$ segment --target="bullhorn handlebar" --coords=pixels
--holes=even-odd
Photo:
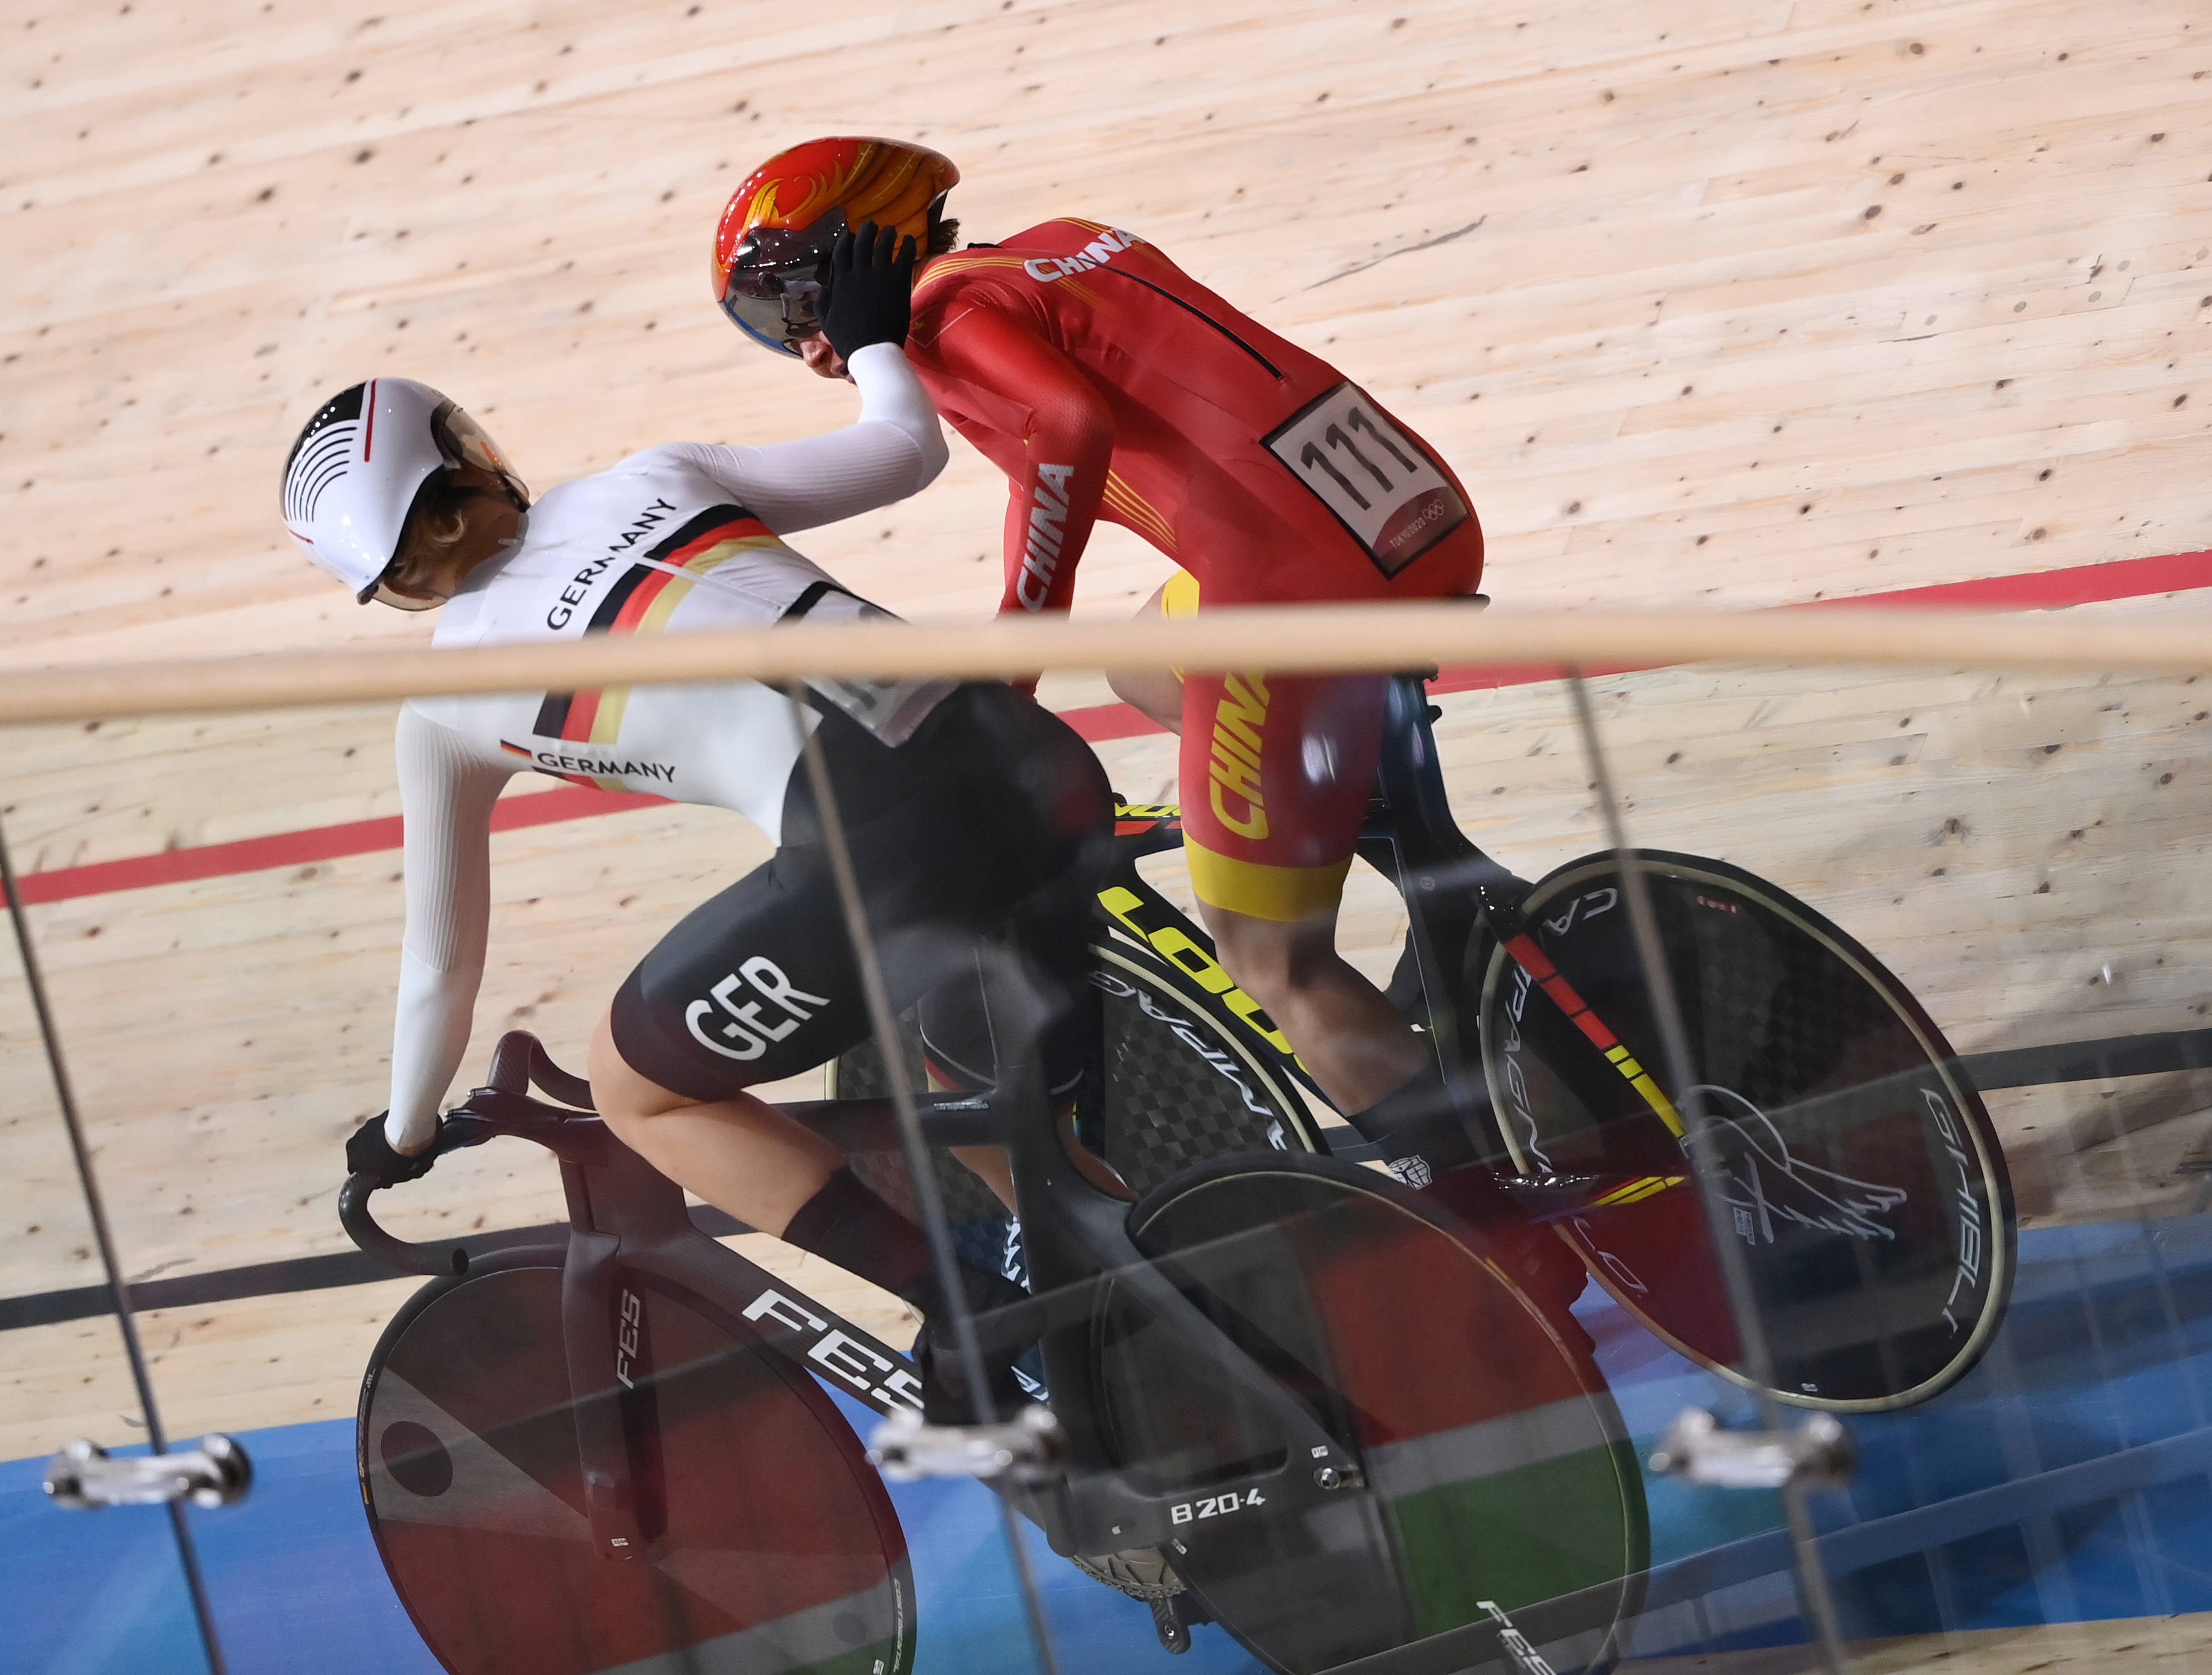
[[[431,1152],[434,1158],[504,1134],[535,1139],[559,1153],[579,1156],[605,1145],[605,1132],[592,1109],[589,1083],[556,1065],[534,1035],[520,1030],[504,1034],[495,1047],[488,1086],[474,1089],[465,1101],[443,1117]],[[368,1206],[371,1195],[386,1185],[370,1175],[349,1174],[338,1196],[339,1223],[356,1246],[374,1259],[402,1271],[438,1276],[465,1274],[471,1259],[462,1244],[419,1243],[400,1239],[380,1226]],[[561,1104],[549,1104],[528,1096],[532,1084]]]

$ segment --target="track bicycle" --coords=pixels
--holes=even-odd
[[[1374,1171],[1317,1155],[1243,1154],[1196,1165],[1139,1198],[1052,1120],[1037,1065],[1013,1061],[991,1092],[921,1101],[931,1141],[1007,1150],[1035,1295],[996,1327],[1039,1336],[1059,1446],[1048,1469],[993,1484],[1066,1556],[1164,1556],[1153,1618],[1169,1650],[1186,1648],[1191,1622],[1215,1619],[1271,1668],[1304,1675],[1525,1667],[1529,1647],[1564,1674],[1608,1666],[1641,1599],[1649,1544],[1638,1461],[1584,1337],[1510,1278],[1521,1224],[1471,1228]],[[489,1253],[397,1240],[370,1213],[374,1179],[356,1175],[341,1193],[341,1221],[360,1247],[400,1269],[439,1274],[393,1320],[372,1356],[358,1410],[361,1490],[381,1559],[426,1644],[453,1675],[694,1670],[720,1675],[903,1675],[917,1637],[911,1565],[889,1496],[828,1388],[885,1415],[917,1408],[919,1377],[900,1352],[695,1229],[678,1189],[618,1142],[588,1110],[589,1090],[519,1031],[502,1039],[488,1084],[442,1120],[435,1154],[507,1135],[536,1141],[558,1156],[572,1223],[565,1243]],[[893,1145],[890,1101],[860,1098],[784,1108],[853,1154]],[[1423,1297],[1418,1324],[1401,1307],[1409,1282]]]
[[[1358,854],[1399,887],[1410,921],[1389,996],[1432,1042],[1459,1109],[1509,1189],[1574,1247],[1598,1283],[1643,1325],[1706,1369],[1796,1405],[1847,1412],[1896,1410],[1930,1399],[1972,1368],[2001,1322],[2014,1274],[2016,1229],[2006,1162],[1982,1101],[1938,1028],[1904,985],[1848,933],[1777,887],[1725,861],[1660,851],[1636,851],[1695,1071],[1688,1087],[1668,1085],[1660,1020],[1633,942],[1620,857],[1606,852],[1569,862],[1532,884],[1515,877],[1464,835],[1450,813],[1422,677],[1393,680],[1377,785]],[[1220,966],[1209,938],[1138,871],[1140,859],[1181,846],[1177,808],[1123,805],[1112,875],[1100,894],[1093,978],[1108,1009],[1108,1070],[1099,1150],[1141,1192],[1202,1157],[1247,1147],[1330,1150],[1298,1089],[1322,1098],[1279,1032]],[[1687,1112],[1696,1113],[1754,1307],[1771,1382],[1753,1378],[1691,1171]],[[1176,1033],[1202,1032],[1222,1076],[1213,1106],[1180,1121],[1145,1100],[1146,1063]],[[997,1202],[947,1157],[937,1173],[973,1250],[1006,1235]],[[832,1090],[861,1095],[885,1087],[881,1057],[870,1042],[840,1059]],[[907,1077],[925,1086],[919,1031],[905,1019]],[[1340,1126],[1336,1156],[1375,1156]]]
[[[1445,1067],[1463,1089],[1504,1089],[1491,1152],[1534,1216],[1565,1235],[1607,1290],[1647,1324],[1705,1363],[1748,1384],[1715,1271],[1701,1252],[1698,1203],[1686,1187],[1682,1108],[1698,1109],[1722,1139],[1723,1198],[1751,1257],[1760,1314],[1781,1372],[1778,1393],[1808,1405],[1866,1409],[1900,1406],[1935,1393],[1971,1366],[2000,1316],[2010,1275],[2011,1214],[2002,1158],[1978,1100],[1932,1023],[1894,978],[1835,926],[1768,884],[1724,863],[1650,852],[1638,855],[1662,928],[1665,952],[1705,1083],[1668,1093],[1642,1064],[1656,1057],[1656,1025],[1624,921],[1619,858],[1599,855],[1561,868],[1533,887],[1518,883],[1462,836],[1449,818],[1420,683],[1396,682],[1376,816],[1362,853],[1401,885],[1411,921],[1392,996],[1431,1035]],[[1279,1345],[1300,1338],[1295,1326],[1269,1321],[1268,1300],[1297,1265],[1278,1260],[1246,1270],[1246,1295],[1224,1273],[1201,1274],[1190,1251],[1223,1252],[1276,1235],[1286,1174],[1322,1174],[1337,1184],[1304,1189],[1365,1206],[1381,1183],[1292,1156],[1231,1157],[1194,1173],[1186,1168],[1212,1151],[1267,1146],[1285,1154],[1318,1150],[1326,1142],[1292,1088],[1306,1080],[1279,1034],[1218,967],[1207,940],[1138,874],[1136,859],[1180,841],[1173,809],[1124,809],[1121,868],[1101,895],[1102,920],[1114,928],[1101,938],[1093,982],[1103,996],[1106,1081],[1090,1139],[1121,1173],[1149,1189],[1124,1229],[1149,1241],[1143,1253],[1208,1302],[1207,1320],[1238,1322],[1252,1362],[1230,1361],[1249,1379],[1255,1366],[1281,1380],[1285,1365],[1307,1368],[1306,1388],[1333,1387],[1310,1377],[1311,1364],[1342,1353],[1334,1347],[1283,1360]],[[1459,1608],[1417,1607],[1406,1587],[1368,1587],[1359,1599],[1394,1600],[1397,1623],[1344,1629],[1364,1613],[1335,1609],[1343,1596],[1285,1568],[1277,1546],[1265,1565],[1226,1561],[1218,1523],[1199,1545],[1170,1535],[1177,1580],[1191,1581],[1190,1603],[1220,1616],[1231,1630],[1277,1668],[1317,1669],[1352,1645],[1441,1644],[1497,1629]],[[1158,1411],[1181,1365],[1188,1396],[1177,1423],[1200,1428],[1220,1403],[1220,1381],[1209,1372],[1192,1391],[1190,1368],[1214,1368],[1208,1355],[1169,1354],[1148,1378],[1115,1380],[1067,1348],[1066,1322],[1045,1340],[1059,1409],[1096,1397],[1097,1388],[1123,1391],[1119,1407],[1108,1400],[1075,1429],[1093,1445],[1087,1468],[1139,1472],[1130,1463],[1150,1453],[1185,1461],[1179,1481],[1190,1481],[1190,1461],[1218,1461],[1236,1447],[1176,1451],[1175,1425],[1147,1433],[1140,1422]],[[902,1401],[900,1380],[913,1377],[896,1353],[811,1302],[793,1301],[757,1270],[727,1268],[728,1253],[702,1239],[726,1284],[757,1307],[749,1338],[739,1310],[692,1302],[690,1315],[716,1320],[729,1355],[773,1365],[776,1356],[760,1347],[765,1318],[782,1334],[815,1332],[835,1362],[853,1355],[841,1375],[848,1385],[882,1378],[854,1396],[887,1411]],[[1634,1561],[1622,1571],[1573,1585],[1557,1573],[1522,1590],[1494,1586],[1524,1626],[1532,1619],[1519,1598],[1572,1603],[1569,1624],[1544,1642],[1556,1666],[1570,1669],[1603,1660],[1632,1601]],[[483,1274],[534,1267],[539,1272],[534,1327],[519,1335],[541,1347],[535,1412],[544,1417],[562,1411],[565,1396],[555,1382],[562,1354],[544,1348],[576,1337],[550,1324],[547,1311],[562,1297],[568,1253],[556,1250],[498,1258]],[[1632,1468],[1607,1472],[1586,1466],[1584,1483],[1608,1485],[1583,1503],[1595,1506],[1607,1533],[1577,1532],[1577,1551],[1632,1554],[1641,1538],[1641,1502]],[[882,1539],[869,1587],[894,1623],[910,1623],[897,1548],[848,1438],[846,1476],[861,1486],[846,1522],[857,1529],[865,1510]],[[381,1441],[371,1400],[381,1381],[374,1370],[363,1400],[363,1488],[376,1520],[379,1459],[384,1459],[384,1506],[398,1509],[392,1463],[412,1458],[402,1444]],[[1039,1518],[1065,1552],[1108,1551],[1080,1541],[1137,1542],[1149,1526],[1139,1520],[1099,1527]],[[933,1137],[948,1145],[975,1141],[975,1101],[954,1097],[933,1101]],[[1593,1369],[1581,1368],[1569,1408],[1601,1415],[1591,1433],[1619,1439]],[[381,1369],[414,1363],[394,1350],[410,1323],[443,1296],[434,1286],[396,1323],[377,1359]],[[854,1095],[882,1070],[863,1048],[841,1064],[838,1091]],[[1259,1506],[1232,1484],[1226,1491],[1181,1502],[1195,1521],[1199,1508],[1248,1512]],[[1317,1618],[1337,1628],[1280,1621],[1285,1599],[1325,1601]],[[452,1344],[427,1364],[459,1367],[464,1383],[488,1376]],[[1406,1531],[1395,1502],[1380,1524],[1389,1538],[1371,1551],[1401,1552]],[[1111,1344],[1123,1367],[1142,1333],[1091,1332],[1092,1347]],[[1261,1520],[1241,1523],[1239,1532],[1297,1521],[1302,1509],[1279,1506]],[[1235,1213],[1237,1197],[1216,1175],[1271,1209],[1266,1214]],[[622,1296],[641,1314],[661,1291],[644,1285]],[[664,1205],[654,1238],[676,1241],[683,1230]],[[1455,1561],[1425,1573],[1467,1578],[1485,1566]],[[804,1400],[807,1380],[781,1376],[785,1403]],[[1423,1353],[1450,1352],[1448,1336],[1423,1331]],[[471,1295],[518,1320],[531,1317],[483,1291]],[[1543,1319],[1544,1306],[1518,1296],[1520,1314]],[[895,1625],[885,1668],[897,1666],[902,1642]],[[1481,1367],[1464,1365],[1461,1385],[1480,1387]],[[1311,1314],[1314,1290],[1309,1284],[1293,1313]],[[449,1444],[433,1435],[422,1449],[433,1459]],[[1174,1644],[1174,1609],[1163,1618],[1163,1638]],[[1088,1284],[1111,1296],[1115,1287],[1091,1272]],[[1515,1528],[1514,1518],[1492,1508],[1497,1528]],[[435,1575],[465,1574],[451,1562],[429,1567]],[[1032,1278],[1067,1265],[1046,1258]],[[1367,1485],[1363,1467],[1337,1481]],[[846,1628],[870,1621],[866,1613],[845,1613]],[[449,1305],[445,1318],[462,1321],[469,1312]],[[662,1181],[660,1193],[680,1210],[680,1198]],[[1253,1321],[1267,1321],[1272,1330],[1253,1339]],[[395,1517],[395,1527],[439,1522]],[[1159,1066],[1181,1065],[1182,1075],[1161,1077]],[[551,1424],[556,1460],[564,1426]],[[1435,1217],[1411,1200],[1413,1220]],[[741,1660],[695,1666],[750,1668]],[[1375,1312],[1394,1320],[1400,1312],[1387,1304]],[[835,1432],[817,1410],[810,1423]],[[1194,1329],[1185,1317],[1170,1332]],[[1224,1293],[1242,1306],[1224,1311]],[[687,1627],[681,1643],[699,1643]],[[501,1667],[495,1662],[449,1667]]]

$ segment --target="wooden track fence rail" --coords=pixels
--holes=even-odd
[[[1212,610],[1192,619],[1088,622],[1040,617],[958,624],[801,623],[762,630],[501,646],[451,651],[377,648],[50,667],[0,672],[0,725],[387,701],[411,695],[590,689],[648,683],[802,678],[1010,677],[1046,670],[1162,667],[1297,673],[1481,664],[1565,670],[1709,662],[2191,675],[2212,670],[2212,623],[2097,622],[1893,608],[1746,612],[1475,611],[1460,604],[1431,603],[1309,605]]]

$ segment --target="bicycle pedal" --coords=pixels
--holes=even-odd
[[[1058,1421],[1047,1408],[1031,1405],[1011,1419],[988,1425],[932,1426],[915,1410],[902,1409],[888,1416],[872,1435],[867,1458],[893,1481],[910,1482],[935,1478],[1007,1478],[1028,1487],[1056,1480],[1065,1469],[1065,1437]]]

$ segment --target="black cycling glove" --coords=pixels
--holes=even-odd
[[[832,247],[830,278],[823,311],[823,331],[837,354],[847,361],[860,349],[878,343],[903,344],[909,329],[913,280],[917,260],[915,242],[910,234],[902,240],[894,228],[880,228],[872,221],[838,234]]]
[[[392,1149],[384,1132],[387,1114],[381,1113],[364,1123],[346,1142],[345,1154],[349,1174],[368,1176],[384,1186],[416,1179],[428,1173],[438,1155],[434,1145],[416,1156],[400,1154]]]

